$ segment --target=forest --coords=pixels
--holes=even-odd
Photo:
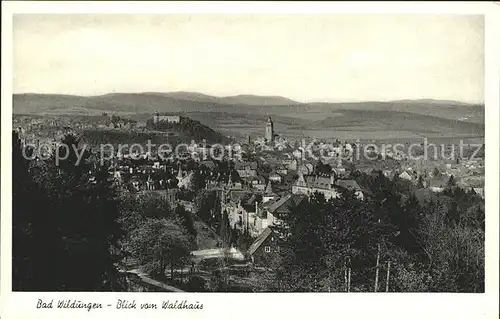
[[[320,193],[303,202],[286,219],[284,225],[276,228],[281,240],[280,261],[271,274],[266,276],[263,290],[268,291],[312,291],[316,292],[339,291],[443,292],[484,292],[484,231],[485,223],[484,204],[481,198],[472,191],[467,192],[456,186],[452,177],[444,192],[435,197],[425,198],[407,188],[400,187],[401,181],[393,181],[380,174],[365,174],[357,172],[357,181],[373,193],[365,200],[358,199],[353,192],[344,189],[339,197],[327,201]]]

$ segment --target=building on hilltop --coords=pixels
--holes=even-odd
[[[180,116],[166,115],[160,115],[158,112],[154,114],[153,119],[153,123],[156,124],[161,123],[159,122],[174,123],[180,123]]]

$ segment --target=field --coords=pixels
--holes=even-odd
[[[279,115],[272,117],[276,133],[288,138],[299,139],[303,138],[331,140],[338,139],[344,141],[373,141],[371,140],[392,142],[403,141],[421,141],[425,138],[436,143],[457,143],[461,139],[475,144],[475,140],[483,140],[484,134],[484,124],[459,121],[430,116],[402,112],[384,111],[369,111],[345,110],[341,113],[337,112],[333,117],[322,116],[317,113],[294,117]],[[187,113],[188,116],[226,134],[241,138],[263,136],[267,117],[257,114],[251,115],[196,112],[197,113]]]

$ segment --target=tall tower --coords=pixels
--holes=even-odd
[[[265,135],[266,142],[270,143],[274,141],[274,130],[273,123],[270,116],[266,124],[266,128]]]

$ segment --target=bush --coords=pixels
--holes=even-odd
[[[192,276],[186,285],[186,290],[187,290],[191,292],[204,292],[208,291],[207,286],[207,281],[203,278],[199,276]]]

